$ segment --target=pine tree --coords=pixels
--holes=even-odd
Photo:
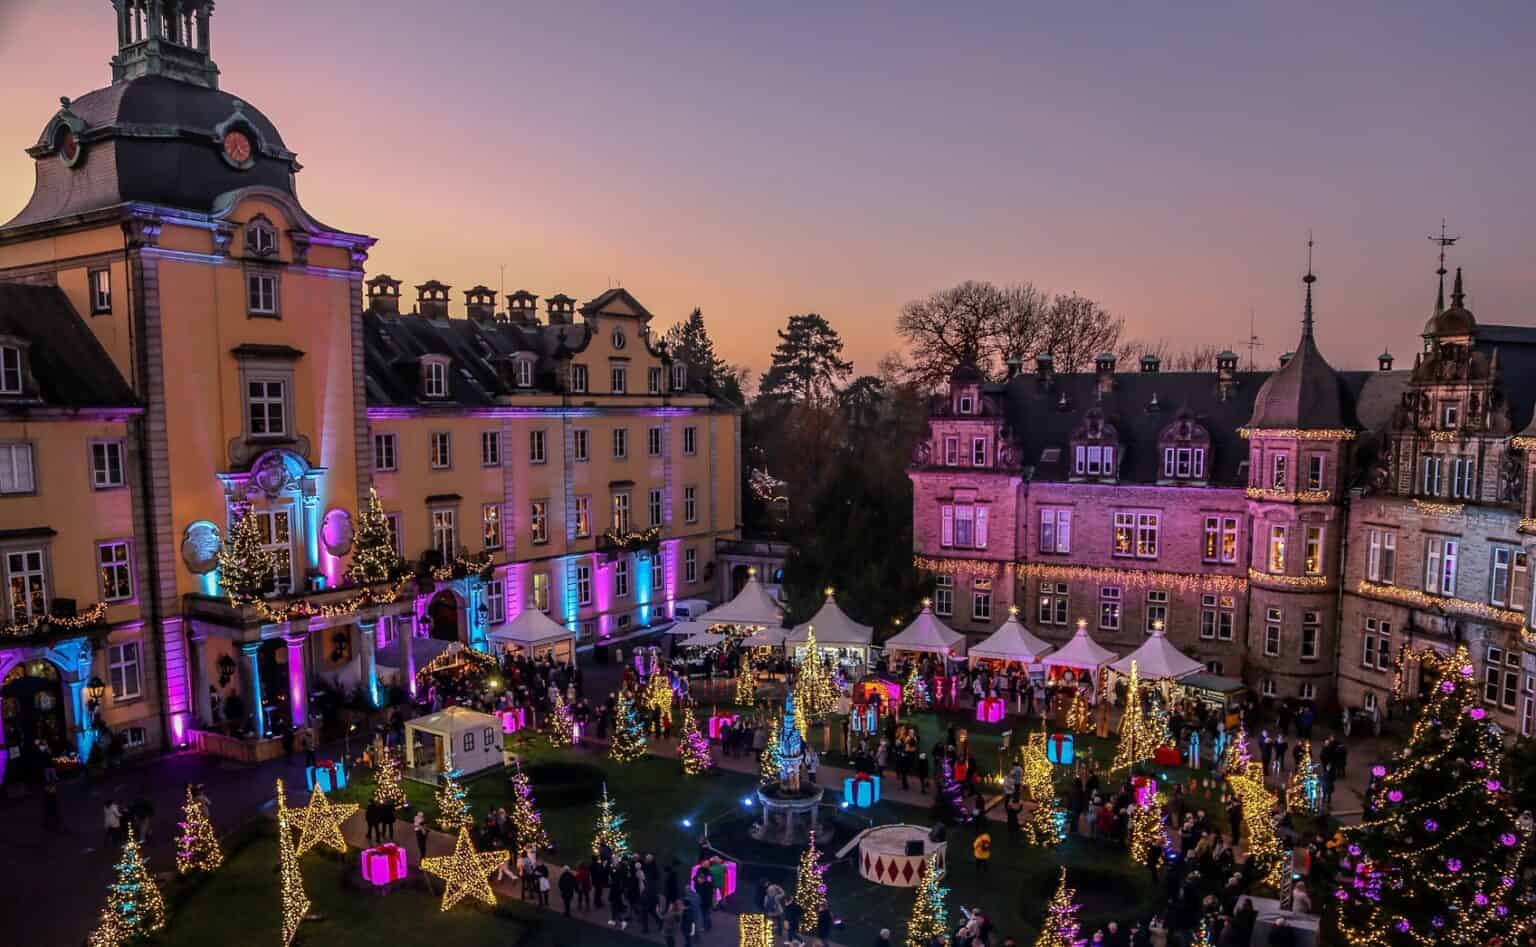
[[[1120,722],[1117,746],[1110,772],[1134,768],[1138,763],[1151,758],[1157,745],[1153,730],[1156,725],[1145,716],[1137,662],[1133,661],[1128,678],[1125,700],[1125,709]]]
[[[622,856],[629,852],[629,842],[623,827],[626,818],[616,810],[607,792],[606,783],[603,783],[595,832],[591,847],[594,856],[600,856],[605,846],[610,854]]]
[[[1074,690],[1068,707],[1066,718],[1066,728],[1074,734],[1084,734],[1092,730],[1091,708],[1084,694],[1079,690]]]
[[[575,741],[575,721],[569,706],[557,691],[554,704],[550,716],[550,743],[556,747],[568,747],[573,745]]]
[[[796,402],[813,407],[820,407],[831,397],[840,382],[851,373],[852,365],[841,358],[843,343],[839,335],[821,314],[790,315],[785,329],[778,331],[779,342],[772,354],[771,367],[762,375],[759,385],[759,396]]]
[[[653,713],[658,715],[666,713],[671,710],[674,698],[674,693],[667,674],[657,669],[649,677],[641,697],[642,706]]]
[[[1300,755],[1296,766],[1287,784],[1286,803],[1287,808],[1291,813],[1308,814],[1315,814],[1319,811],[1321,802],[1321,789],[1320,774],[1311,753],[1310,741],[1302,739],[1298,748]]]
[[[1168,840],[1163,820],[1162,808],[1157,797],[1156,783],[1148,781],[1135,790],[1135,803],[1131,810],[1129,830],[1129,853],[1132,861],[1138,864],[1146,864],[1153,851],[1166,848]]]
[[[211,824],[206,807],[194,796],[190,784],[186,789],[181,819],[179,826],[176,862],[178,873],[183,874],[194,872],[213,872],[223,863],[223,856],[219,842]]]
[[[776,782],[779,778],[780,771],[778,758],[780,745],[779,733],[782,728],[782,717],[778,717],[769,729],[768,739],[764,749],[760,755],[760,774],[761,782],[765,784]]]
[[[1079,908],[1075,901],[1075,891],[1067,886],[1067,874],[1064,866],[1060,871],[1058,887],[1048,904],[1039,935],[1035,942],[1035,947],[1080,947],[1087,941],[1080,937],[1080,926],[1076,916]]]
[[[692,706],[684,706],[678,750],[684,774],[690,776],[699,774],[709,769],[714,765],[708,741],[699,730]]]
[[[806,656],[800,663],[796,672],[795,687],[801,713],[811,720],[821,720],[836,712],[839,704],[839,693],[823,663],[816,641],[814,628],[807,628]]]
[[[282,937],[284,946],[291,944],[300,924],[309,910],[310,904],[306,894],[285,800],[283,783],[280,779],[277,783],[277,797]]]
[[[1237,754],[1233,757],[1235,765],[1228,767],[1227,781],[1241,808],[1244,845],[1261,881],[1272,886],[1277,886],[1280,879],[1281,850],[1271,814],[1276,798],[1266,787],[1263,764],[1249,760],[1245,763],[1240,761],[1243,754]]]
[[[614,708],[614,729],[609,750],[609,756],[617,762],[626,763],[638,759],[646,753],[647,743],[644,727],[627,693],[621,689],[616,696]]]
[[[743,706],[750,706],[755,703],[756,695],[756,687],[755,674],[750,655],[744,648],[741,653],[737,673],[734,679],[734,703]]]
[[[807,925],[813,924],[817,914],[827,905],[827,889],[824,877],[828,866],[821,863],[821,854],[816,845],[814,829],[810,835],[807,847],[802,853],[799,863],[794,899],[803,910]]]
[[[114,922],[108,929],[118,931],[125,942],[133,942],[165,927],[166,911],[162,895],[150,874],[138,843],[130,826],[121,856],[114,867],[115,875],[113,882],[109,885],[106,911],[113,915]]]
[[[963,823],[969,820],[969,812],[965,805],[963,797],[963,788],[956,778],[954,760],[947,755],[941,755],[938,761],[935,781],[936,793],[934,807],[934,814],[936,818],[952,823]]]
[[[1022,828],[1026,844],[1033,846],[1052,847],[1064,840],[1066,816],[1058,804],[1055,792],[1052,766],[1046,752],[1046,736],[1043,731],[1030,735],[1022,752],[1023,784],[1035,806],[1025,819]]]
[[[550,848],[552,843],[543,825],[541,815],[536,807],[530,782],[519,764],[510,779],[513,792],[513,807],[510,817],[514,829],[517,847],[522,850],[532,849],[536,851]]]
[[[404,806],[409,802],[403,787],[401,770],[402,764],[398,753],[392,750],[385,750],[379,756],[374,768],[375,776],[375,789],[373,795],[373,802],[383,805]]]
[[[910,714],[926,709],[928,704],[927,686],[915,663],[910,667],[902,688],[901,699],[901,708],[903,713]]]
[[[219,556],[220,582],[227,596],[234,602],[248,601],[260,597],[272,582],[276,563],[273,554],[263,547],[263,537],[259,523],[253,511],[247,508],[234,523],[231,536],[221,549]]]
[[[663,338],[674,361],[686,365],[689,378],[705,380],[735,404],[743,404],[739,384],[728,364],[717,356],[707,332],[701,310],[696,307],[685,320],[668,328]]]
[[[359,584],[370,584],[392,580],[402,572],[403,563],[395,548],[393,532],[376,490],[370,487],[366,506],[360,511],[347,575],[352,582]]]
[[[439,829],[450,834],[456,834],[460,827],[473,827],[474,820],[467,803],[467,794],[464,788],[454,777],[453,772],[440,773],[440,782],[435,798],[438,810],[437,823]]]
[[[946,901],[947,889],[939,884],[937,854],[929,854],[925,862],[922,877],[917,887],[915,901],[907,927],[905,947],[932,947],[935,938],[944,939],[947,935],[947,910]]]
[[[1509,798],[1503,736],[1481,705],[1478,681],[1466,647],[1461,645],[1451,657],[1423,656],[1423,674],[1433,685],[1421,707],[1405,746],[1392,758],[1368,795],[1363,822],[1347,829],[1347,853],[1355,866],[1353,880],[1342,875],[1331,900],[1344,938],[1356,947],[1405,947],[1429,944],[1463,947],[1521,940],[1536,922],[1520,879],[1533,839],[1528,823],[1522,825]]]

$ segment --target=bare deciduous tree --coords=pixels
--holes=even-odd
[[[1074,293],[1055,295],[1045,314],[1043,337],[1035,351],[1051,353],[1056,372],[1068,373],[1086,370],[1097,354],[1116,350],[1124,325],[1123,319],[1112,315],[1093,300]]]

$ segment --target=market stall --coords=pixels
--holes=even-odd
[[[574,658],[577,635],[536,608],[525,608],[516,618],[490,633],[488,639],[493,648],[523,657],[534,658],[549,657],[558,663],[571,662]]]
[[[1030,633],[1019,621],[1016,608],[1011,607],[1009,617],[987,639],[969,648],[968,655],[971,666],[990,665],[1004,669],[1011,665],[1020,665],[1026,670],[1038,666],[1043,658],[1054,650],[1052,646]]]
[[[967,649],[965,636],[944,624],[932,611],[931,603],[925,602],[922,611],[912,623],[884,643],[884,648],[893,666],[908,658],[916,659],[925,654],[939,656],[949,660],[963,659]]]
[[[456,706],[407,721],[405,725],[405,766],[402,774],[407,778],[436,785],[439,773],[455,770],[465,777],[503,764],[502,720],[495,716]]]
[[[810,629],[814,627],[817,649],[823,658],[829,658],[854,673],[868,665],[873,633],[873,627],[855,622],[838,606],[832,589],[827,589],[825,602],[810,620],[797,626],[787,634],[784,643],[792,658],[798,659],[804,649]]]
[[[1133,653],[1109,665],[1116,673],[1129,675],[1133,663],[1137,666],[1140,679],[1145,682],[1172,680],[1177,681],[1205,671],[1203,662],[1187,657],[1169,642],[1162,627],[1154,627],[1151,636]]]
[[[1118,655],[1094,641],[1089,634],[1086,621],[1080,621],[1075,635],[1066,645],[1044,657],[1041,662],[1052,681],[1069,684],[1085,680],[1094,685],[1099,681],[1101,671],[1117,659]]]
[[[758,579],[755,570],[751,570],[747,581],[740,592],[730,601],[699,616],[696,620],[711,630],[717,630],[723,626],[727,627],[735,633],[747,634],[751,631],[764,628],[780,628],[783,623],[783,609]]]

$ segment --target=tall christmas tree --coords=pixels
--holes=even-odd
[[[234,523],[231,535],[219,552],[219,570],[220,582],[227,596],[234,602],[248,601],[260,597],[273,581],[275,562],[273,554],[263,546],[264,540],[260,525],[254,512],[247,508]]]
[[[1299,745],[1299,758],[1287,785],[1286,802],[1287,809],[1292,813],[1315,814],[1321,809],[1321,785],[1320,776],[1316,762],[1312,758],[1310,741],[1303,739]]]
[[[212,872],[222,864],[223,856],[219,842],[211,824],[206,807],[194,796],[190,784],[186,789],[181,819],[179,823],[176,862],[178,873],[183,874],[194,872]]]
[[[510,817],[515,833],[517,848],[521,850],[532,849],[536,851],[549,848],[552,843],[542,823],[542,818],[536,806],[530,782],[519,764],[511,777],[513,807]]]
[[[714,766],[708,741],[699,730],[692,706],[684,706],[683,715],[678,751],[684,774],[690,776],[699,774]]]
[[[777,781],[780,773],[779,764],[779,734],[782,727],[782,717],[778,717],[769,728],[768,739],[759,759],[761,781],[766,784]]]
[[[963,798],[963,788],[956,778],[954,762],[948,755],[941,755],[938,760],[935,782],[934,816],[951,824],[969,821],[969,811],[966,807]]]
[[[572,711],[561,695],[557,691],[549,719],[551,744],[556,747],[568,747],[573,745],[575,741],[576,726]]]
[[[1162,807],[1157,796],[1156,783],[1148,780],[1135,788],[1135,804],[1131,809],[1129,829],[1129,853],[1132,860],[1139,864],[1145,864],[1153,851],[1166,848],[1168,840],[1163,820]]]
[[[1262,763],[1250,761],[1229,767],[1226,779],[1241,808],[1243,833],[1245,837],[1244,848],[1248,851],[1251,863],[1257,870],[1262,881],[1276,887],[1280,880],[1281,852],[1271,813],[1277,798],[1266,787]]]
[[[117,915],[110,907],[104,907],[100,913],[97,924],[86,940],[85,947],[125,947],[129,942],[129,935],[125,932]]]
[[[395,538],[376,490],[371,487],[366,505],[359,513],[350,562],[347,569],[348,578],[356,584],[368,584],[387,581],[396,578],[402,571],[403,563],[395,547]]]
[[[1022,828],[1026,844],[1033,846],[1051,847],[1065,839],[1066,814],[1058,804],[1055,792],[1052,767],[1046,752],[1046,734],[1042,731],[1030,735],[1021,753],[1023,777],[1022,783],[1035,805],[1024,821]]]
[[[166,921],[165,905],[160,891],[149,873],[139,845],[130,826],[122,853],[114,867],[115,875],[113,882],[109,885],[106,911],[114,917],[109,929],[117,931],[128,943],[140,939],[163,928]]]
[[[374,768],[375,782],[373,802],[383,805],[392,805],[399,807],[406,805],[408,800],[403,787],[401,770],[402,764],[398,753],[392,750],[386,750],[380,754]]]
[[[756,692],[755,674],[750,654],[747,649],[743,649],[739,657],[738,669],[734,679],[734,703],[738,705],[749,706],[755,702]]]
[[[1066,715],[1066,728],[1074,734],[1085,734],[1092,728],[1091,708],[1085,695],[1079,690],[1074,689],[1071,696]]]
[[[1039,934],[1035,942],[1035,947],[1082,947],[1086,940],[1080,937],[1080,925],[1076,915],[1080,907],[1075,903],[1075,891],[1067,885],[1067,874],[1064,866],[1060,871],[1058,886],[1048,905]]]
[[[466,790],[456,779],[453,771],[440,773],[440,782],[435,798],[438,810],[437,823],[439,830],[455,835],[461,827],[472,827],[474,821],[469,809]]]
[[[839,704],[838,691],[823,663],[816,640],[814,627],[807,627],[806,652],[796,671],[795,688],[800,711],[809,720],[822,720],[836,712]]]
[[[799,862],[797,880],[794,896],[795,901],[803,910],[808,924],[813,923],[816,916],[827,904],[827,890],[824,878],[827,866],[821,863],[821,854],[816,846],[814,829],[810,835],[807,848],[803,852]]]
[[[1405,947],[1432,944],[1460,947],[1523,940],[1536,922],[1521,875],[1532,845],[1531,826],[1517,817],[1506,782],[1504,738],[1481,704],[1478,679],[1464,645],[1449,657],[1425,656],[1421,670],[1433,685],[1423,702],[1406,744],[1385,767],[1367,798],[1364,822],[1347,829],[1347,853],[1355,868],[1352,880],[1342,874],[1331,900],[1343,938],[1356,947]]]
[[[309,910],[310,903],[305,890],[285,799],[283,783],[277,780],[277,798],[282,937],[284,946],[291,944],[299,926]]]
[[[615,809],[604,782],[595,831],[591,847],[594,855],[600,855],[605,846],[612,855],[626,855],[629,851],[629,842],[623,827],[626,818]]]
[[[940,884],[937,854],[930,854],[925,861],[912,912],[908,922],[905,943],[906,947],[932,947],[935,938],[944,939],[947,935],[947,908],[946,903],[947,889]]]
[[[668,676],[665,672],[657,670],[651,674],[641,695],[641,704],[648,710],[656,714],[662,714],[670,711],[674,698],[674,693]]]
[[[1151,758],[1157,746],[1156,723],[1144,713],[1142,693],[1137,663],[1133,660],[1128,678],[1125,700],[1125,708],[1120,723],[1117,746],[1110,772],[1132,768],[1143,761]]]
[[[609,750],[610,757],[618,762],[631,762],[645,755],[647,744],[644,726],[627,693],[621,689],[616,696],[614,707],[614,728]]]

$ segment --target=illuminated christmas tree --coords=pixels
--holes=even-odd
[[[942,940],[948,936],[946,903],[947,889],[939,884],[939,871],[936,853],[927,856],[916,892],[915,902],[908,922],[905,943],[906,947],[932,947],[935,938]]]
[[[1092,723],[1091,708],[1085,695],[1079,690],[1074,690],[1066,714],[1066,728],[1074,734],[1081,734],[1086,733],[1092,729]]]
[[[255,513],[247,507],[234,524],[229,539],[219,552],[219,581],[227,596],[234,602],[248,601],[260,597],[273,581],[275,562],[274,556],[264,545],[264,537]]]
[[[699,730],[692,707],[686,705],[684,709],[678,748],[679,756],[684,774],[691,776],[700,774],[713,766],[713,762],[708,741]]]
[[[114,918],[112,928],[120,932],[127,941],[136,941],[165,927],[166,913],[163,898],[148,870],[139,845],[130,826],[122,853],[114,867],[115,875],[113,882],[109,885],[106,909]]]
[[[194,795],[190,785],[186,789],[181,820],[179,824],[176,859],[178,874],[187,874],[191,872],[212,872],[222,864],[223,856],[219,842],[211,824],[206,807]]]
[[[1230,771],[1245,772],[1249,763],[1253,762],[1247,734],[1240,722],[1237,729],[1231,734],[1224,753],[1222,763],[1223,769]]]
[[[277,798],[282,938],[284,946],[291,944],[299,926],[309,910],[310,903],[305,891],[287,808],[282,780],[277,780]]]
[[[400,757],[395,751],[386,750],[380,754],[374,768],[375,782],[373,802],[383,805],[405,806],[409,801],[403,789]]]
[[[1023,777],[1022,783],[1035,805],[1022,824],[1022,828],[1026,845],[1048,847],[1061,843],[1065,837],[1066,813],[1060,808],[1056,797],[1051,764],[1046,753],[1046,736],[1043,731],[1030,735],[1021,753]]]
[[[734,703],[738,705],[749,706],[755,702],[756,692],[755,674],[749,652],[744,648],[740,655],[738,670],[734,680]]]
[[[969,820],[970,814],[963,800],[963,788],[956,778],[954,762],[948,755],[941,755],[938,760],[935,782],[936,794],[934,805],[934,814],[936,818],[951,823],[963,823]]]
[[[1144,712],[1137,662],[1132,661],[1125,696],[1125,708],[1120,723],[1117,746],[1110,772],[1133,768],[1138,763],[1151,758],[1159,743],[1156,732],[1156,725]]]
[[[440,774],[440,781],[435,798],[438,811],[437,824],[440,830],[450,834],[456,834],[461,827],[473,827],[474,820],[468,806],[466,789],[455,779],[455,771],[448,771]]]
[[[513,808],[510,816],[515,834],[517,848],[521,850],[532,849],[536,851],[551,847],[552,843],[542,823],[542,817],[536,807],[530,782],[519,764],[510,779],[513,798]]]
[[[570,708],[561,695],[557,692],[549,720],[550,728],[550,743],[556,747],[568,747],[573,745],[575,741],[576,727],[575,721]]]
[[[1075,891],[1067,885],[1067,874],[1064,866],[1060,871],[1058,887],[1050,901],[1034,947],[1081,947],[1087,940],[1080,937],[1080,925],[1076,915],[1080,907],[1075,903]]]
[[[926,709],[928,704],[927,684],[919,672],[915,662],[909,669],[901,693],[901,709],[904,714],[910,714]]]
[[[778,717],[769,728],[768,739],[764,749],[760,755],[760,774],[761,780],[764,784],[775,782],[779,779],[779,733],[782,728],[782,717]]]
[[[641,697],[641,704],[648,710],[655,714],[660,715],[670,711],[673,703],[674,693],[667,674],[656,669],[649,677]]]
[[[1480,683],[1465,645],[1450,656],[1424,655],[1421,670],[1430,686],[1407,741],[1390,762],[1373,771],[1376,777],[1360,824],[1346,829],[1346,852],[1355,867],[1352,880],[1343,873],[1330,901],[1345,941],[1357,947],[1416,947],[1430,944],[1469,947],[1494,943],[1523,943],[1536,921],[1521,876],[1533,843],[1530,822],[1517,817],[1506,782],[1504,735],[1481,704]]]
[[[836,712],[839,704],[839,693],[822,661],[813,627],[807,626],[806,652],[796,671],[795,688],[801,713],[809,720],[821,720]]]
[[[616,697],[614,707],[614,729],[609,750],[609,756],[617,762],[626,763],[638,759],[645,754],[647,745],[644,726],[626,691],[620,690]]]
[[[1311,754],[1310,741],[1303,739],[1299,745],[1299,759],[1287,785],[1286,804],[1289,812],[1309,815],[1318,813],[1321,806],[1321,783],[1318,768]]]
[[[1262,763],[1250,761],[1228,768],[1227,781],[1241,808],[1245,848],[1263,883],[1279,886],[1281,852],[1271,813],[1277,798],[1266,788]],[[1232,757],[1235,762],[1241,755]]]
[[[347,575],[353,583],[366,584],[388,581],[400,575],[403,563],[395,547],[395,539],[387,516],[382,506],[376,489],[370,488],[367,503],[359,513]]]
[[[1132,860],[1138,864],[1146,864],[1151,854],[1156,850],[1167,849],[1168,839],[1163,820],[1162,806],[1159,801],[1155,782],[1148,780],[1135,789],[1135,804],[1131,810],[1129,825],[1129,853]]]
[[[592,851],[595,856],[601,856],[606,846],[610,855],[626,855],[629,851],[629,842],[623,828],[625,817],[616,810],[608,794],[604,782],[602,792],[594,837],[592,843]]]
[[[803,910],[808,923],[812,923],[817,915],[827,904],[827,890],[824,878],[827,866],[821,863],[821,854],[816,846],[814,829],[810,835],[807,847],[800,858],[794,900]]]
[[[98,919],[98,923],[86,940],[85,947],[124,947],[129,941],[129,936],[123,928],[118,916],[109,906],[102,909]]]

